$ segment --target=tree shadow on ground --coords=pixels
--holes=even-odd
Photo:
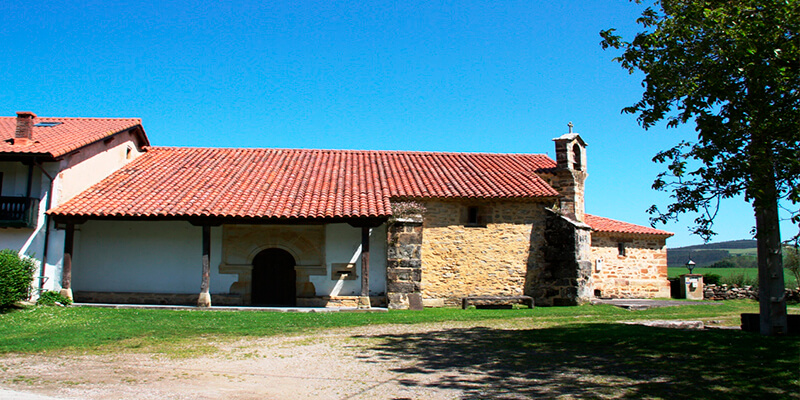
[[[719,330],[694,331],[614,324],[587,324],[528,330],[509,330],[480,327],[450,329],[425,333],[379,335],[380,344],[371,347],[379,359],[398,362],[395,372],[408,373],[399,381],[404,385],[456,389],[465,393],[465,398],[526,398],[530,397],[605,398],[740,398],[798,399],[800,372],[800,341],[796,338],[767,338],[739,331]],[[432,382],[430,373],[437,373]]]

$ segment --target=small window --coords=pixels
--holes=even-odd
[[[626,246],[624,242],[619,242],[618,245],[618,255],[622,257],[625,257],[626,255]]]
[[[478,225],[479,223],[479,208],[475,206],[472,206],[467,208],[467,224],[472,225]]]
[[[44,121],[34,124],[35,127],[53,127],[62,124],[62,122],[47,121]]]
[[[463,219],[465,227],[486,227],[487,221],[486,215],[487,211],[486,207],[474,206],[468,206],[465,211],[465,215],[463,215]]]
[[[131,159],[132,149],[129,145],[126,149],[126,159]]]

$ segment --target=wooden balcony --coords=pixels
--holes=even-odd
[[[25,228],[31,228],[36,226],[39,206],[39,199],[35,198],[17,197],[0,197],[0,228],[8,227]]]

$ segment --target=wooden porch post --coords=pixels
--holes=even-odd
[[[64,246],[62,278],[60,294],[73,300],[73,295],[71,287],[72,254],[73,253],[74,235],[74,224],[69,222],[66,226]]]
[[[361,254],[361,298],[359,302],[359,308],[370,308],[369,287],[369,251],[370,227],[362,227],[361,246],[362,253]]]
[[[209,291],[210,260],[210,225],[202,225],[202,272],[201,289],[198,300],[198,307],[211,307],[211,297]]]

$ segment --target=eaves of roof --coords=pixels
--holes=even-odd
[[[180,148],[150,147],[145,154],[101,182],[49,213],[59,218],[224,218],[228,220],[251,220],[261,218],[290,221],[294,219],[358,219],[385,218],[391,215],[391,198],[542,199],[555,197],[559,194],[540,178],[535,171],[554,166],[555,162],[545,155],[334,150]]]
[[[649,235],[670,237],[674,235],[674,233],[658,229],[629,223],[608,218],[586,214],[584,220],[595,232],[628,235]]]

